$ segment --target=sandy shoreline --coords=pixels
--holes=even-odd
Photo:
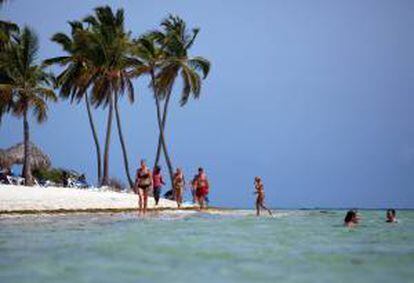
[[[133,211],[138,209],[138,195],[131,193],[122,193],[110,191],[99,191],[69,188],[51,187],[44,188],[42,187],[29,187],[10,185],[0,185],[0,214],[20,214],[43,213],[57,213],[80,212],[120,212]],[[155,206],[155,202],[153,198],[149,198],[147,207],[151,210],[166,210],[177,209],[176,203],[166,199],[160,199],[158,206]],[[193,206],[183,206],[183,209],[193,209]]]

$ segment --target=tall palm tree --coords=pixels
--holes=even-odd
[[[193,57],[189,57],[188,52],[192,46],[199,32],[199,29],[192,29],[191,33],[187,28],[185,23],[180,17],[171,15],[161,23],[162,31],[153,32],[153,35],[159,43],[162,49],[167,55],[161,66],[156,78],[156,84],[159,91],[159,96],[165,98],[162,121],[162,131],[164,131],[167,117],[169,104],[172,90],[178,76],[181,76],[183,86],[181,96],[180,105],[184,106],[191,95],[195,98],[199,98],[201,92],[202,80],[206,78],[210,70],[210,62],[206,59],[199,56]],[[156,159],[156,164],[158,164],[160,156],[161,150],[166,148],[165,141],[160,134],[157,150]],[[168,154],[164,149],[165,160],[170,160]]]
[[[63,33],[57,33],[53,35],[52,40],[61,46],[66,55],[52,58],[43,61],[47,65],[56,64],[66,68],[57,76],[57,86],[60,87],[60,95],[65,99],[69,98],[71,102],[75,102],[79,103],[84,100],[86,107],[90,126],[95,146],[97,161],[97,172],[98,184],[100,184],[102,178],[101,149],[92,114],[89,97],[87,91],[95,76],[94,72],[96,71],[83,53],[83,42],[79,38],[84,30],[83,24],[77,21],[69,22],[71,29],[71,34],[70,36]]]
[[[160,99],[161,99],[156,83],[156,74],[160,71],[160,67],[163,63],[166,57],[166,53],[164,52],[162,47],[156,42],[156,37],[152,33],[148,33],[135,41],[135,45],[134,54],[139,58],[140,62],[131,73],[134,77],[138,77],[144,75],[148,75],[150,78],[150,86],[152,89],[156,107],[157,118],[160,140],[165,141],[162,118],[161,109]],[[172,165],[170,160],[165,142],[162,142],[164,152],[166,152],[166,162],[170,173],[171,185],[173,181],[173,170]],[[155,165],[159,164],[156,161]]]
[[[7,110],[16,116],[23,118],[24,134],[24,158],[23,173],[25,180],[25,185],[33,185],[33,181],[31,173],[30,162],[31,155],[29,146],[30,138],[29,122],[28,115],[31,109],[39,124],[47,119],[47,100],[57,101],[57,98],[52,88],[49,87],[51,80],[51,75],[45,72],[44,67],[36,64],[36,57],[38,53],[38,39],[35,33],[26,26],[21,32],[15,36],[15,42],[9,44],[1,54],[0,63],[0,67],[4,72],[6,76],[2,81],[0,88],[1,103]]]
[[[129,166],[125,141],[122,132],[119,108],[118,103],[120,96],[126,92],[131,103],[134,101],[134,90],[129,73],[133,66],[140,62],[131,56],[132,44],[130,38],[130,33],[125,31],[124,22],[124,13],[123,9],[118,9],[115,14],[109,6],[95,8],[95,14],[86,17],[83,21],[89,25],[88,31],[84,33],[85,44],[84,45],[84,51],[90,61],[96,70],[92,90],[92,100],[96,107],[101,106],[108,107],[108,116],[104,155],[104,160],[102,184],[107,186],[109,182],[109,152],[113,113],[113,108],[115,111],[118,133],[122,149],[125,169],[129,184],[132,188],[133,182],[129,170]]]

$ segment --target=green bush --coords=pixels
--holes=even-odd
[[[47,180],[51,181],[55,183],[61,183],[63,179],[64,170],[55,168],[51,168],[53,169],[38,169],[33,171],[33,175],[36,179],[41,180]]]

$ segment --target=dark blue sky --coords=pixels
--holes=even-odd
[[[41,46],[40,59],[61,54],[60,48],[48,40],[57,31],[69,31],[66,21],[82,18],[96,6],[105,4],[125,9],[127,26],[136,35],[156,27],[168,13],[179,14],[190,25],[202,28],[191,54],[205,56],[212,61],[211,75],[204,83],[201,100],[191,100],[183,109],[178,106],[179,88],[175,92],[174,106],[171,110],[167,133],[174,164],[183,167],[189,178],[200,164],[205,167],[212,183],[211,198],[216,205],[249,206],[253,203],[252,184],[255,174],[263,177],[269,205],[277,207],[336,207],[341,206],[364,207],[414,207],[414,1],[387,0],[265,1],[71,1],[41,0],[33,1],[13,0],[0,10],[1,18],[32,26],[39,33]],[[70,168],[85,172],[90,179],[95,180],[95,154],[84,105],[70,106],[66,101],[50,107],[50,119],[41,126],[32,124],[32,139],[51,155],[54,166]],[[157,135],[154,103],[144,78],[134,83],[139,97],[134,105],[122,102],[122,116],[131,165],[136,168],[141,157],[153,162]],[[7,147],[22,140],[22,122],[8,116],[0,127],[0,147]],[[121,150],[114,130],[111,152],[111,175],[124,179]],[[95,115],[102,143],[106,112],[96,111]]]

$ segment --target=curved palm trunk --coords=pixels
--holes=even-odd
[[[31,168],[30,164],[31,154],[30,140],[29,131],[29,125],[27,117],[27,108],[24,112],[23,118],[24,128],[24,161],[23,170],[22,174],[25,179],[25,185],[28,186],[33,186],[33,181],[31,173]]]
[[[104,153],[103,175],[101,185],[105,186],[109,184],[109,154],[110,142],[112,127],[113,110],[113,106],[112,95],[109,99],[109,108],[108,113],[107,128]]]
[[[161,145],[164,152],[165,157],[170,177],[171,185],[173,188],[173,168],[168,152],[166,145],[164,133],[164,131],[166,120],[168,106],[169,98],[170,95],[168,93],[164,107],[164,110],[163,117],[161,117],[161,112],[159,98],[156,92],[155,80],[155,76],[153,72],[152,71],[151,76],[152,86],[154,94],[156,105],[157,114],[157,118],[159,129],[159,139],[158,148]],[[156,163],[154,164],[158,165],[159,159],[159,153],[160,149],[157,148],[157,152]]]
[[[167,113],[169,103],[170,95],[170,91],[167,95],[166,100],[164,104],[164,108],[163,112],[162,123],[163,130],[165,130],[166,121]],[[162,144],[162,140],[160,135],[159,138],[157,148],[155,163],[155,165],[158,165],[161,154]]]
[[[98,184],[100,184],[101,183],[102,175],[101,152],[99,141],[94,123],[90,106],[90,104],[87,93],[85,91],[85,100],[88,116],[89,121],[94,141],[96,150],[97,160],[97,172]]]
[[[129,170],[129,165],[126,147],[122,132],[121,123],[118,106],[118,96],[119,95],[115,94],[115,100],[114,102],[116,119],[118,131],[118,135],[120,140],[123,156],[124,161],[124,165],[128,181],[131,188],[133,188],[134,184],[131,177]]]

